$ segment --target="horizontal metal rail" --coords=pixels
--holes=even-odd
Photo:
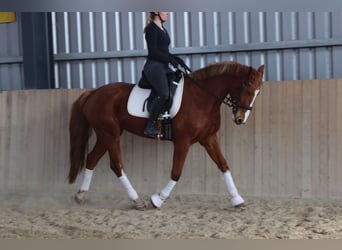
[[[225,53],[248,52],[259,51],[278,50],[295,49],[312,48],[325,47],[342,46],[342,39],[316,39],[314,40],[303,40],[287,41],[271,42],[259,43],[237,44],[225,45],[207,46],[176,48],[172,48],[170,52],[183,55],[202,54]],[[116,58],[126,58],[147,57],[147,50],[126,50],[124,51],[118,51],[96,52],[92,53],[88,52],[78,53],[72,53],[62,54],[62,53],[55,55],[55,60],[58,61],[85,60],[107,59]]]
[[[23,63],[23,57],[21,56],[14,56],[12,57],[0,57],[0,64],[18,64]]]
[[[226,53],[246,52],[275,50],[298,49],[310,48],[327,47],[342,46],[342,38],[340,39],[324,39],[302,40],[271,42],[258,43],[238,44],[221,45],[211,46],[205,46],[177,48],[172,48],[170,52],[182,55],[203,54]],[[54,60],[57,61],[91,60],[121,58],[128,58],[147,57],[147,50],[125,50],[123,51],[88,52],[60,53],[54,55]],[[6,57],[0,58],[0,64],[5,64],[22,63],[24,59],[20,56],[13,57]]]

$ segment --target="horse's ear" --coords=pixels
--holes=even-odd
[[[262,74],[264,73],[264,64],[260,66],[257,71]]]

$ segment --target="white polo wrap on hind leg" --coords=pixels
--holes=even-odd
[[[122,176],[120,177],[119,178],[122,184],[126,190],[127,193],[130,199],[132,199],[134,201],[138,199],[138,195],[137,193],[131,184],[125,173],[122,173]]]
[[[230,171],[228,171],[223,174],[227,189],[229,193],[232,197],[231,202],[232,206],[236,206],[241,204],[245,202],[244,201],[242,197],[239,194],[235,185]]]
[[[85,169],[84,174],[83,181],[80,188],[80,191],[88,191],[90,187],[90,185],[92,178],[93,174],[93,170]]]

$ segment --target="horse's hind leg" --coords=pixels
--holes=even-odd
[[[77,203],[83,203],[85,199],[86,192],[89,191],[94,169],[100,159],[104,154],[106,151],[106,147],[101,143],[97,140],[95,145],[92,151],[88,154],[86,164],[86,168],[85,168],[83,180],[78,192],[76,193],[74,198]]]
[[[108,150],[110,159],[110,167],[119,179],[124,187],[129,197],[134,203],[137,210],[143,210],[147,207],[146,206],[142,199],[140,199],[136,191],[133,187],[130,181],[124,171],[121,157],[120,142],[120,134],[117,138],[113,138],[113,141],[111,145]]]
[[[234,182],[230,171],[227,162],[224,157],[221,151],[221,149],[219,145],[217,135],[212,135],[214,136],[209,137],[205,140],[200,142],[205,148],[208,153],[212,159],[216,164],[223,174],[224,180],[228,191],[232,198],[231,197],[231,202],[232,206],[237,207],[241,206],[245,203],[243,199],[239,194]]]

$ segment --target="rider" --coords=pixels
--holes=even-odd
[[[145,39],[147,43],[148,53],[147,60],[144,66],[143,71],[145,76],[156,92],[158,96],[152,101],[150,114],[144,134],[151,137],[156,137],[159,132],[157,128],[157,118],[162,111],[166,102],[169,97],[169,89],[167,75],[171,70],[168,65],[170,63],[173,67],[177,68],[179,64],[183,65],[184,61],[180,58],[171,54],[169,51],[170,39],[169,35],[163,24],[168,19],[169,13],[167,12],[150,12],[146,22],[146,25],[144,29],[145,35]]]

